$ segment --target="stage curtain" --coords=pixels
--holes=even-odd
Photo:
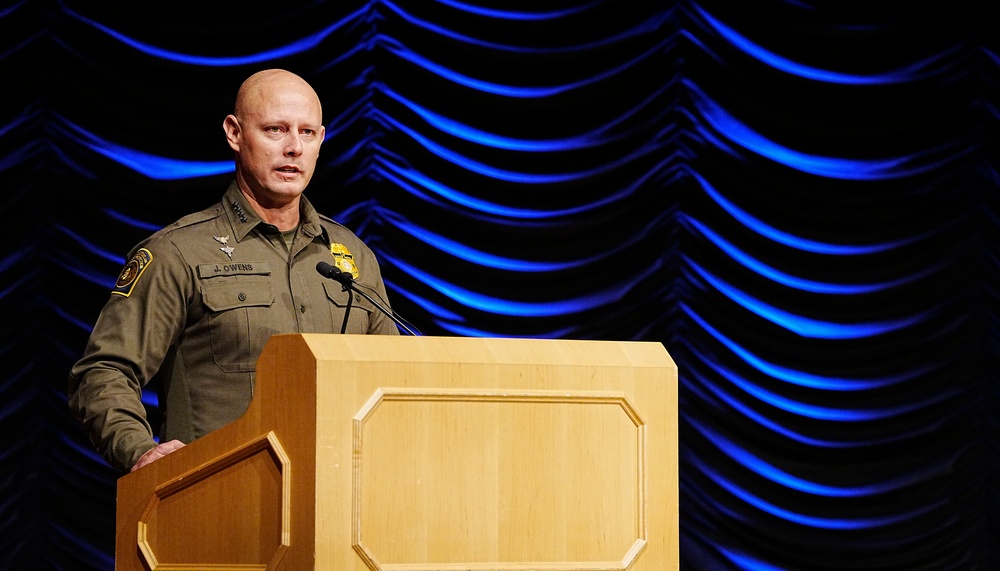
[[[310,81],[322,98],[327,136],[308,197],[323,212],[357,232],[377,252],[394,309],[426,335],[487,336],[660,341],[680,365],[681,567],[687,570],[998,570],[998,298],[1000,126],[1000,13],[995,2],[972,0],[933,3],[788,0],[571,1],[426,0],[253,3],[20,0],[0,6],[0,202],[9,233],[0,246],[0,479],[0,569],[113,570],[115,473],[95,453],[66,407],[66,379],[132,245],[163,226],[220,200],[234,168],[221,126],[242,80],[260,68],[288,68]]]

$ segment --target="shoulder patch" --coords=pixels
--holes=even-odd
[[[356,281],[359,277],[360,273],[351,253],[346,246],[340,243],[333,243],[331,246],[331,253],[334,259],[334,265],[342,271],[351,274]]]
[[[153,261],[153,255],[147,248],[140,248],[126,265],[117,279],[112,293],[127,297],[131,294],[135,284],[146,268]]]

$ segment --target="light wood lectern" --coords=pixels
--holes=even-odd
[[[659,343],[309,334],[273,336],[258,361],[256,394],[244,417],[118,481],[116,570],[306,571],[555,570],[623,570],[664,571],[678,568],[677,368]]]

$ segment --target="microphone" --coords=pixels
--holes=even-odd
[[[342,271],[337,267],[325,262],[321,261],[317,263],[316,269],[319,273],[326,278],[335,280],[343,285],[348,289],[353,282],[353,275]]]
[[[374,299],[365,292],[357,288],[354,282],[353,275],[343,271],[327,262],[319,261],[316,266],[317,272],[324,277],[339,282],[343,287],[343,291],[348,292],[348,301],[345,310],[345,316],[342,325],[341,334],[345,333],[349,315],[352,305],[353,295],[349,295],[351,291],[355,292],[363,297],[394,322],[399,327],[412,336],[418,335],[404,323],[392,311],[381,304]]]

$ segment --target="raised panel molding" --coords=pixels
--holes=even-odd
[[[642,417],[623,392],[378,388],[354,417],[353,516],[353,547],[371,571],[515,570],[578,571],[619,571],[628,570],[646,547],[646,433]],[[507,537],[533,544],[538,560],[498,561],[489,554],[510,551],[497,547]],[[592,473],[568,478],[558,471],[558,454],[591,454]],[[435,518],[454,521],[451,529],[406,528],[409,512],[457,515]],[[424,553],[382,553],[394,543],[420,544],[420,537],[395,538],[395,534],[426,534],[428,547]],[[498,425],[496,406],[520,406],[525,410],[513,416],[530,426]],[[511,505],[494,505],[493,500],[503,495],[493,489],[506,486],[524,486],[516,490],[535,497],[510,501]],[[402,521],[396,529],[366,529],[367,521]],[[368,510],[397,510],[403,516],[366,517]],[[626,535],[622,528],[631,529],[629,537],[598,548],[607,535]],[[562,526],[561,530],[518,528],[519,520],[528,520],[537,526]],[[597,557],[587,560],[567,560],[581,551],[581,544]],[[383,490],[410,490],[377,500],[372,498]],[[448,560],[455,553],[471,555],[461,560]],[[454,498],[455,504],[442,506],[442,497]],[[432,547],[453,541],[450,550]],[[520,473],[538,468],[539,473],[527,476]],[[598,505],[614,513],[601,514]],[[575,521],[589,522],[573,529]]]
[[[137,543],[145,567],[150,571],[266,571],[276,568],[291,541],[290,526],[290,462],[275,433],[268,433],[205,464],[157,487],[138,522]],[[202,542],[173,543],[169,532],[159,536],[157,529],[189,528],[198,525],[204,526],[207,532],[196,535]],[[219,519],[236,523],[240,530],[213,529],[212,512],[222,512]],[[228,541],[247,537],[260,538],[257,545]],[[247,507],[253,508],[237,517],[231,517],[232,511],[242,511]],[[226,498],[230,503],[221,506],[216,498]]]

